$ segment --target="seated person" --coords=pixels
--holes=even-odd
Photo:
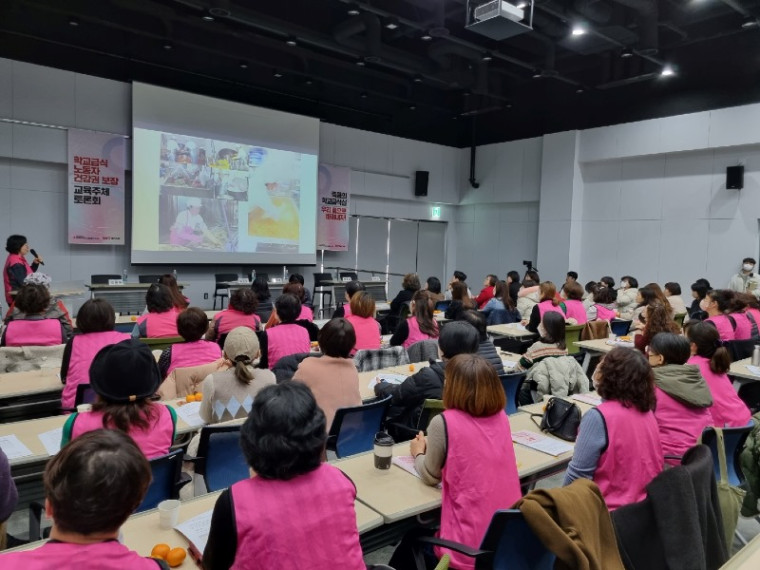
[[[533,343],[521,357],[515,368],[515,372],[521,372],[530,369],[535,363],[539,362],[545,358],[564,356],[568,355],[565,339],[565,321],[561,314],[552,311],[545,313],[538,328],[539,340]]]
[[[0,550],[4,549],[5,531],[4,524],[10,517],[14,511],[18,501],[18,493],[11,471],[9,460],[0,447]]]
[[[410,303],[415,293],[421,289],[419,277],[416,273],[408,273],[404,275],[402,283],[402,289],[390,303],[390,309],[385,318],[386,331],[394,332],[400,321],[401,313],[404,305]]]
[[[487,332],[486,317],[481,313],[474,310],[469,310],[462,313],[461,320],[469,323],[475,327],[479,334],[479,347],[477,353],[488,361],[494,368],[497,374],[503,374],[504,370],[502,361],[496,348],[492,341],[488,336]]]
[[[311,291],[305,287],[305,281],[303,275],[296,273],[294,273],[289,275],[289,283],[299,283],[303,288],[303,299],[302,304],[312,310],[313,310],[313,299]]]
[[[69,339],[73,333],[73,323],[65,304],[58,298],[51,295],[48,307],[44,314],[45,318],[54,319],[58,319],[64,330],[66,339]],[[43,273],[36,272],[28,275],[24,280],[23,284],[32,284],[43,285],[49,292],[52,280],[49,276]],[[6,324],[15,318],[23,318],[24,314],[16,306],[14,301],[10,306],[5,318]]]
[[[7,323],[0,346],[51,346],[63,344],[67,341],[66,333],[59,319],[46,317],[46,313],[50,304],[50,295],[48,290],[44,285],[28,284],[21,287],[15,299],[15,306],[21,312]]]
[[[565,283],[561,296],[565,299],[566,313],[566,319],[569,324],[585,324],[588,319],[586,309],[582,301],[583,293],[583,289],[577,282]]]
[[[441,281],[436,277],[432,276],[427,278],[424,288],[426,290],[429,292],[433,300],[434,304],[439,302],[445,300],[445,295],[441,291]]]
[[[146,293],[146,302],[148,313],[139,317],[132,336],[136,338],[162,338],[179,336],[177,328],[177,318],[179,312],[174,305],[168,287],[161,284],[151,284]]]
[[[60,374],[61,381],[64,385],[62,396],[62,407],[72,409],[75,405],[77,387],[81,384],[89,384],[89,369],[96,354],[105,346],[117,343],[130,338],[128,334],[115,331],[115,314],[111,305],[104,299],[97,298],[88,300],[82,305],[77,314],[77,326],[79,333],[75,335],[68,341],[64,350]]]
[[[526,321],[530,319],[534,306],[539,302],[539,283],[527,277],[522,283],[522,285],[518,292],[516,307],[522,320]]]
[[[483,287],[474,300],[476,302],[478,309],[483,309],[490,299],[494,298],[495,291],[495,287],[499,280],[497,275],[492,274],[488,274],[484,280]]]
[[[356,337],[356,343],[354,347],[354,353],[359,350],[368,349],[379,349],[381,345],[380,325],[375,318],[375,302],[371,295],[365,291],[359,291],[351,297],[350,306],[351,314],[346,318],[353,326]]]
[[[687,314],[687,309],[681,295],[682,292],[680,284],[676,282],[665,283],[663,291],[672,308],[675,315],[683,314]]]
[[[262,321],[268,321],[269,318],[273,309],[273,303],[266,278],[262,276],[257,276],[253,281],[251,285],[251,289],[256,296],[257,302],[257,307],[256,312]]]
[[[300,283],[296,282],[286,284],[283,288],[283,294],[290,294],[298,298],[301,303],[301,308],[298,316],[297,316],[296,321],[312,323],[313,321],[313,312],[311,308],[303,304],[304,298],[304,288]],[[265,330],[270,328],[278,323],[276,312],[273,311],[265,326]]]
[[[479,310],[489,319],[493,318],[492,311],[504,311],[503,317],[497,320],[496,324],[503,324],[519,322],[521,319],[514,302],[509,293],[509,285],[503,281],[498,281],[494,288],[494,296],[488,300],[484,306]],[[493,324],[493,320],[489,320]]]
[[[472,309],[477,309],[477,305],[470,297],[468,293],[468,288],[465,282],[458,281],[453,281],[450,288],[451,294],[451,302],[444,314],[445,318],[449,320],[459,320],[463,312]]]
[[[178,311],[182,311],[188,307],[190,303],[189,299],[183,295],[177,283],[175,276],[171,274],[163,274],[158,278],[158,283],[164,285],[168,288],[173,304]]]
[[[267,353],[268,369],[272,369],[280,358],[287,355],[306,352],[310,351],[311,343],[308,331],[303,327],[297,324],[296,321],[301,311],[301,302],[297,297],[291,294],[285,293],[276,300],[274,314],[278,324],[266,330],[267,340]]]
[[[62,570],[78,570],[84,568],[96,568],[104,570],[156,570],[169,568],[164,561],[152,558],[142,557],[118,541],[120,528],[143,500],[152,478],[150,465],[133,441],[120,431],[99,429],[86,434],[62,448],[46,465],[43,477],[45,493],[45,513],[53,522],[49,541],[34,549],[0,555],[0,566],[4,568],[56,568]]]
[[[480,337],[477,329],[467,322],[456,321],[447,324],[442,328],[438,343],[442,361],[430,361],[430,366],[421,369],[413,375],[408,377],[400,384],[396,384],[380,381],[375,385],[375,394],[379,397],[384,397],[388,394],[392,395],[391,407],[387,416],[387,422],[399,423],[411,429],[416,430],[424,399],[441,399],[443,390],[445,365],[448,360],[459,354],[469,353],[473,354],[478,352]]]
[[[319,333],[318,341],[322,356],[309,356],[300,362],[292,380],[303,382],[311,389],[319,407],[324,411],[326,418],[326,425],[328,433],[337,409],[361,405],[362,401],[359,389],[359,377],[357,369],[350,355],[356,341],[353,327],[347,319],[332,319],[323,326]]]
[[[350,306],[350,300],[355,293],[359,291],[365,291],[365,285],[359,281],[355,280],[346,283],[344,295],[344,303],[334,311],[332,318],[346,318],[351,315]]]
[[[198,366],[216,361],[221,358],[221,349],[217,343],[202,339],[209,327],[207,314],[197,307],[190,307],[177,316],[177,328],[180,336],[185,340],[181,343],[176,343],[163,350],[158,361],[159,368],[162,378],[166,378],[174,369]]]
[[[250,289],[239,288],[233,290],[230,296],[228,308],[219,312],[214,315],[212,325],[206,334],[206,340],[218,341],[220,336],[228,333],[235,328],[244,326],[256,331],[260,330],[261,326],[261,320],[256,313],[257,305],[256,294]]]
[[[539,287],[539,301],[533,308],[529,320],[523,323],[528,331],[535,333],[537,332],[538,326],[546,312],[559,312],[565,319],[566,315],[566,306],[562,300],[558,297],[555,285],[549,281],[543,281]]]
[[[158,367],[149,346],[136,339],[129,339],[100,349],[95,357],[89,371],[90,384],[97,396],[91,412],[70,414],[63,427],[62,447],[82,434],[99,429],[114,429],[125,433],[133,439],[149,460],[167,454],[175,437],[176,413],[172,407],[153,402],[151,398],[156,392],[161,382]]]
[[[637,298],[638,288],[638,282],[633,276],[622,276],[620,286],[616,293],[616,310],[620,319],[627,320],[632,320],[634,311],[639,302]]]
[[[390,340],[390,346],[396,346],[400,345],[408,349],[411,345],[424,340],[437,339],[439,334],[439,328],[437,323],[433,317],[433,301],[431,295],[426,291],[420,290],[415,292],[411,302],[411,316],[400,322]]]
[[[466,291],[468,298],[472,298],[472,293],[466,285],[467,276],[463,271],[455,270],[444,295],[446,300],[452,300],[452,287],[455,282],[465,283]]]
[[[203,555],[203,566],[208,569],[249,568],[308,568],[312,570],[365,570],[354,505],[356,494],[355,485],[337,467],[323,462],[327,437],[325,417],[308,388],[299,382],[287,382],[262,389],[253,403],[253,407],[241,430],[240,440],[244,455],[255,476],[236,483],[221,493],[214,507],[208,539]]]
[[[587,307],[587,315],[588,321],[605,320],[610,322],[616,318],[616,302],[617,296],[615,290],[609,287],[598,286],[593,293],[593,303]]]

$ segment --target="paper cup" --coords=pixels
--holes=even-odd
[[[159,524],[162,529],[171,529],[177,525],[181,502],[178,500],[166,500],[158,503],[159,520]]]
[[[92,404],[88,404],[84,403],[86,404],[81,404],[77,406],[77,411],[78,413],[82,413],[91,412],[92,410]]]

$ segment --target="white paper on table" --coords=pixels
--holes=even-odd
[[[205,549],[208,538],[213,510],[213,508],[177,525],[174,528],[186,537],[189,542],[202,554]]]
[[[382,381],[386,382],[390,384],[400,384],[408,377],[402,374],[390,373],[381,373],[376,376],[370,380],[368,387],[372,390],[378,381]]]
[[[570,397],[577,401],[583,402],[595,406],[601,405],[601,399],[598,395],[586,394],[574,394]]]
[[[747,370],[752,374],[756,376],[760,376],[760,367],[751,365],[746,365]]]
[[[15,434],[11,434],[4,436],[0,436],[0,447],[8,458],[10,460],[33,455],[33,452],[21,442]]]
[[[512,369],[516,367],[517,366],[517,362],[516,361],[508,360],[502,360],[503,367],[506,369]]]
[[[54,456],[60,451],[63,427],[60,427],[49,431],[38,434],[38,437],[42,443],[49,455]]]
[[[511,325],[514,329],[515,328],[522,331],[527,331],[527,330],[526,326],[520,323],[514,323]]]
[[[415,466],[415,461],[413,456],[409,455],[404,455],[402,456],[394,456],[392,459],[392,463],[407,472],[413,475],[418,478],[422,478],[421,477]],[[439,483],[436,487],[440,489],[442,485]]]
[[[206,425],[200,416],[199,413],[201,402],[192,402],[174,407],[177,414],[184,422],[193,427]]]
[[[565,442],[530,431],[524,430],[522,431],[512,432],[512,438],[513,442],[517,443],[553,456],[558,456],[566,452],[573,450],[573,446]]]

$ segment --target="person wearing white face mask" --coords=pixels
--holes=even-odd
[[[738,292],[744,292],[751,293],[760,299],[760,276],[754,272],[756,265],[755,259],[748,257],[743,259],[741,270],[731,278],[728,285],[728,289]]]

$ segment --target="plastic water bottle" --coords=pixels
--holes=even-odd
[[[252,268],[251,273],[251,282],[255,281],[256,277],[256,272],[255,268]]]
[[[759,366],[760,364],[760,345],[755,345],[752,355],[751,360],[751,364],[754,366]]]
[[[127,269],[123,269],[122,274],[122,282],[126,284],[128,280],[128,273]]]
[[[178,278],[176,269],[173,269],[172,273],[175,280],[176,281],[178,282]]]
[[[283,266],[283,283],[286,283],[288,280],[288,271],[286,266]]]

